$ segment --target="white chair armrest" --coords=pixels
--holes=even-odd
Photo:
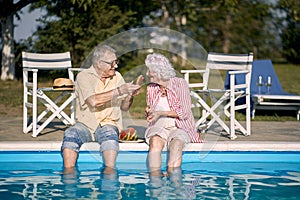
[[[241,74],[249,73],[251,71],[247,70],[242,70],[238,71],[230,71],[228,72],[230,75]]]
[[[38,69],[34,68],[23,68],[23,71],[38,72]]]
[[[208,71],[204,70],[180,70],[182,71],[180,72],[184,74],[184,78],[187,82],[188,83],[190,88],[195,88],[199,87],[201,88],[205,87],[205,86],[203,82],[199,83],[190,83],[190,78],[189,74],[194,74],[196,73],[203,74]]]
[[[207,71],[205,70],[181,70],[181,73],[185,74],[188,73],[204,73]]]
[[[74,72],[79,72],[85,70],[82,68],[68,68],[68,70],[69,78],[74,82],[75,81],[75,77]]]
[[[83,71],[85,69],[81,68],[68,68],[69,71]]]

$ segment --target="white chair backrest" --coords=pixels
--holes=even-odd
[[[23,68],[32,68],[44,70],[64,69],[70,68],[72,67],[71,60],[70,52],[58,53],[46,53],[40,54],[42,53],[36,53],[22,52],[22,60]]]
[[[250,83],[251,73],[252,64],[253,60],[253,53],[245,54],[229,54],[217,53],[209,52],[207,60],[206,70],[208,71],[203,75],[203,81],[205,86],[204,89],[207,89],[208,83],[211,71],[212,70],[222,70],[226,71],[231,70],[244,70],[249,71],[249,76],[247,76],[247,82]],[[222,86],[223,88],[223,83]]]
[[[252,53],[246,54],[228,54],[214,53],[210,52],[208,55],[207,64],[207,68],[210,69],[232,70],[247,70],[251,69],[252,65],[253,58],[253,54]]]

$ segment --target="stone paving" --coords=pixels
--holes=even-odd
[[[202,139],[210,141],[211,140],[226,141],[230,142],[243,141],[265,141],[290,142],[300,142],[300,121],[251,121],[252,134],[248,137],[238,134],[237,135],[237,139],[231,140],[227,137],[223,136],[218,133],[213,132],[209,131],[205,134],[201,135]],[[62,141],[63,133],[66,127],[58,121],[54,121],[35,138],[30,135],[32,133],[24,134],[22,130],[22,117],[10,117],[0,116],[0,142],[9,141]],[[127,126],[132,126],[136,128],[139,134],[139,137],[143,137],[143,133],[148,123],[144,120],[131,120],[127,122]]]

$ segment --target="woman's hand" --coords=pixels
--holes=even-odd
[[[145,109],[145,118],[147,119],[151,112],[151,107],[148,105]]]
[[[143,74],[142,76],[141,74],[137,79],[135,83],[137,83],[135,84],[141,86],[142,85],[144,78]],[[139,94],[140,92],[141,87],[140,88],[134,91],[132,95],[135,96]]]
[[[153,111],[149,105],[145,108],[145,117],[148,122],[151,122],[153,117],[153,115],[152,117]]]
[[[155,111],[153,112],[148,112],[148,114],[146,118],[148,122],[153,122],[157,121],[160,116],[161,116],[161,112],[159,111]]]
[[[153,122],[157,121],[159,117],[167,117],[176,118],[178,117],[175,111],[152,111],[154,110],[149,107],[151,106],[147,106],[145,110],[145,116],[147,121],[149,122]]]

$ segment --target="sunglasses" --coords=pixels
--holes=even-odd
[[[114,60],[110,62],[102,60],[99,60],[105,63],[111,65],[109,66],[114,67],[116,65],[118,65],[119,61],[120,60]]]

